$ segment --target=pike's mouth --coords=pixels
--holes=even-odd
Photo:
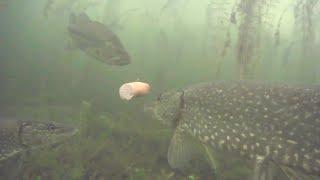
[[[168,125],[168,122],[164,119],[163,118],[158,112],[158,109],[154,107],[156,107],[156,103],[152,103],[154,104],[149,104],[144,106],[144,112],[152,119],[157,121],[161,123],[161,124]]]

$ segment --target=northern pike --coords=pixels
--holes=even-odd
[[[56,145],[60,143],[67,138],[73,136],[79,129],[61,124],[60,123],[43,121],[26,120],[6,119],[1,118],[0,121],[0,179],[15,179],[18,177],[12,177],[18,174],[17,171],[19,171],[19,166],[23,152],[24,152],[50,145]]]
[[[169,164],[172,168],[183,168],[193,157],[194,143],[189,139],[194,139],[201,144],[212,149],[214,154],[214,149],[235,153],[253,160],[255,164],[253,175],[253,179],[271,179],[270,165],[276,166],[278,170],[292,179],[320,179],[320,86],[290,85],[243,81],[231,82],[203,83],[191,86],[181,90],[173,90],[162,93],[154,104],[149,108],[157,119],[173,128],[174,133],[170,143],[167,156]]]

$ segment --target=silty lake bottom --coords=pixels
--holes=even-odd
[[[319,103],[320,63],[320,0],[298,0],[203,0],[199,1],[177,0],[44,0],[38,1],[0,0],[0,179],[177,179],[242,179],[319,179],[320,147]],[[119,88],[125,83],[135,81],[147,82],[151,87],[150,93],[127,101],[119,98]]]

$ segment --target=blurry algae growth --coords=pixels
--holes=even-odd
[[[83,101],[83,107],[79,116],[81,120],[79,131],[73,138],[70,138],[61,145],[54,148],[51,147],[31,150],[29,154],[22,159],[23,163],[20,174],[23,179],[124,179],[182,179],[190,177],[205,178],[213,177],[210,171],[203,172],[191,171],[190,170],[183,173],[172,171],[168,165],[166,159],[167,136],[168,132],[162,132],[160,131],[154,132],[150,130],[143,133],[139,130],[141,126],[128,123],[128,119],[115,121],[103,115],[97,117],[93,114],[90,103]],[[200,162],[194,167],[204,167]],[[127,129],[128,124],[133,128]]]
[[[0,0],[0,141],[0,179],[140,179],[210,179],[243,180],[253,177],[257,180],[319,179],[319,121],[320,45],[320,0],[50,0],[36,1]],[[148,95],[128,101],[120,100],[118,91],[123,83],[137,81],[149,82],[152,89]],[[149,104],[156,99],[157,94],[161,94],[153,110],[155,117],[151,117],[144,110],[153,109]],[[170,129],[155,119],[169,123]],[[51,131],[54,126],[67,131]],[[160,116],[162,110],[169,113]],[[258,83],[247,83],[251,80]],[[300,86],[293,85],[304,83]]]

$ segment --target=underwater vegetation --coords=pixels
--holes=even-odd
[[[83,102],[82,109],[79,117],[81,121],[79,126],[80,132],[73,138],[54,148],[44,148],[31,151],[28,154],[23,160],[23,168],[20,174],[23,179],[99,179],[126,179],[130,180],[165,179],[212,179],[214,175],[207,165],[205,159],[201,159],[198,161],[193,161],[190,166],[183,171],[171,169],[167,163],[166,154],[168,143],[169,134],[168,130],[162,128],[156,131],[152,130],[141,132],[141,127],[128,122],[127,117],[123,116],[123,120],[113,120],[104,115],[97,116],[93,113],[91,104],[87,102]],[[247,175],[251,170],[244,166],[235,166],[240,163],[246,163],[237,158],[236,156],[229,156],[227,165],[222,162],[227,158],[220,155],[221,161],[220,165],[224,173],[224,178],[238,180]],[[129,124],[132,128],[128,129]]]
[[[121,35],[128,32],[135,35],[139,40],[138,34],[152,34],[154,39],[160,39],[164,37],[168,40],[169,47],[171,51],[176,51],[177,56],[173,57],[172,53],[168,59],[172,60],[176,58],[181,62],[187,61],[185,55],[188,50],[187,44],[193,41],[192,37],[188,36],[178,39],[175,36],[181,32],[191,32],[202,39],[202,54],[198,56],[199,60],[208,59],[213,62],[212,69],[212,78],[219,79],[224,73],[224,67],[231,61],[236,64],[236,78],[241,79],[260,77],[266,77],[266,73],[262,70],[265,64],[272,68],[274,66],[280,69],[287,69],[293,67],[279,67],[276,63],[282,60],[281,55],[285,53],[284,49],[294,42],[294,46],[291,49],[292,59],[289,64],[293,64],[298,61],[307,64],[302,59],[307,56],[311,59],[315,59],[319,53],[314,50],[319,46],[318,34],[319,30],[317,18],[319,18],[319,1],[315,0],[292,0],[285,4],[281,0],[205,0],[200,2],[181,0],[159,0],[154,3],[156,7],[147,7],[148,3],[139,6],[137,5],[131,8],[127,0],[116,1],[112,0],[96,1],[98,0],[83,0],[79,1],[69,0],[48,0],[46,4],[50,7],[48,12],[53,11],[62,11],[87,13],[92,19],[111,27],[116,26],[121,28],[117,29],[116,34]],[[194,26],[202,27],[195,30],[187,26],[190,8],[195,5],[200,8],[196,11],[203,13],[202,21]],[[166,11],[162,11],[163,8],[167,9],[177,9],[185,14],[176,15],[170,14]],[[144,42],[138,43],[142,50],[139,49],[143,55],[134,58],[140,59],[145,57],[148,52],[143,52]],[[139,16],[152,19],[153,25],[149,25],[146,20],[136,19]],[[129,54],[139,51],[128,46]],[[167,48],[164,44],[160,49],[156,47],[158,53]],[[291,20],[294,21],[292,25],[292,29],[286,28]],[[127,46],[127,36],[120,36]],[[136,32],[135,27],[141,25],[141,32]],[[160,46],[158,42],[152,42],[155,46]],[[137,4],[144,1],[138,0]],[[77,6],[83,6],[83,8],[77,8]],[[142,14],[147,11],[150,14]],[[48,9],[46,6],[42,9]],[[131,46],[135,46],[133,42]],[[156,31],[161,33],[151,32]],[[302,69],[308,69],[308,67]]]
[[[258,73],[261,73],[261,69],[263,65],[263,52],[267,49],[275,49],[271,52],[276,52],[281,44],[287,48],[283,52],[285,61],[287,61],[288,48],[290,49],[290,54],[300,54],[298,60],[302,64],[306,64],[302,59],[316,59],[320,52],[315,52],[319,44],[316,32],[319,32],[319,9],[320,2],[316,0],[300,0],[292,1],[282,9],[280,15],[276,16],[274,9],[280,6],[281,1],[275,0],[252,0],[226,1],[212,0],[208,2],[206,10],[206,31],[211,33],[211,38],[208,36],[204,39],[216,45],[210,47],[215,54],[222,57],[217,60],[216,71],[218,77],[220,72],[221,61],[225,60],[225,56],[236,51],[234,59],[237,63],[238,79],[252,79],[258,77]],[[282,34],[288,34],[288,32],[281,32],[281,26],[284,25],[284,19],[292,16],[294,20],[292,39],[288,42],[282,40]],[[268,34],[271,32],[273,35],[273,47],[268,46],[267,40],[271,38]],[[269,66],[276,60],[269,59]],[[293,46],[300,51],[294,52]],[[224,32],[225,36],[220,35]],[[238,35],[234,36],[235,32]]]
[[[14,119],[0,118],[0,134],[1,132],[0,141],[0,179],[15,179],[15,177],[18,177],[23,158],[28,154],[28,151],[31,151],[44,148],[54,147],[58,145],[63,143],[66,139],[70,138],[77,133],[77,128],[72,127],[65,124],[60,124],[55,122],[18,119],[20,120]]]
[[[196,159],[183,169],[172,168],[168,162],[167,153],[172,133],[152,118],[143,116],[143,105],[155,94],[171,88],[180,88],[200,82],[207,81],[259,79],[269,81],[289,81],[311,83],[320,83],[320,59],[320,0],[289,0],[285,3],[281,0],[116,0],[45,0],[43,7],[38,7],[38,2],[12,3],[0,0],[0,14],[4,20],[1,25],[0,50],[0,108],[1,114],[19,115],[23,118],[31,116],[40,119],[58,120],[60,122],[71,122],[79,126],[79,134],[54,147],[45,147],[29,151],[23,156],[19,175],[25,179],[191,179],[215,179],[218,174],[213,166],[219,166],[220,179],[241,180],[252,174],[251,162],[241,158],[238,154],[227,155],[223,152],[216,152],[217,165],[210,155]],[[129,102],[122,101],[118,96],[118,88],[125,82],[130,82],[140,78],[150,83],[152,90],[149,95]],[[67,51],[62,50],[66,40],[71,38],[76,48],[83,50],[73,54]],[[98,60],[118,66],[105,66],[100,62],[92,59]],[[232,103],[231,98],[220,103]],[[231,105],[225,104],[224,109],[229,110]],[[263,117],[263,113],[258,113],[253,115]],[[21,112],[15,113],[15,109],[21,108]],[[106,26],[112,33],[106,33]],[[205,148],[201,150],[203,154],[207,153]],[[20,17],[30,17],[27,21]],[[62,116],[57,111],[63,111]],[[244,92],[249,96],[251,92]]]

